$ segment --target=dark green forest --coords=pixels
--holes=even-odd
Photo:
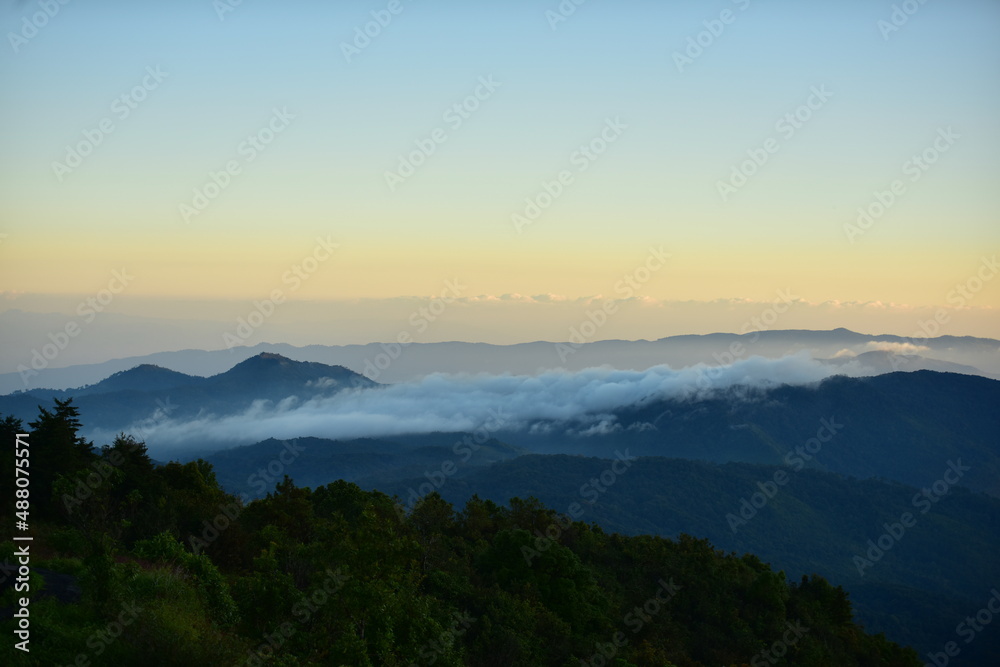
[[[207,462],[154,464],[142,443],[124,435],[98,449],[78,436],[81,425],[72,401],[58,401],[29,424],[31,572],[30,653],[16,650],[17,606],[12,573],[3,576],[0,606],[5,639],[0,660],[9,665],[450,665],[663,666],[824,665],[863,666],[920,665],[915,652],[866,633],[854,622],[848,594],[817,576],[784,576],[751,555],[723,553],[705,541],[682,535],[675,539],[613,534],[545,508],[537,500],[512,498],[505,507],[475,496],[459,509],[432,493],[408,510],[394,498],[340,480],[312,489],[298,487],[287,477],[264,498],[247,503],[223,491]],[[12,445],[26,426],[9,416],[0,422],[3,480],[14,479]],[[14,534],[14,493],[2,497],[3,524]],[[13,542],[6,541],[0,560],[15,562]]]
[[[605,488],[598,502],[586,506],[583,519],[624,535],[650,534],[673,538],[692,533],[727,551],[748,552],[789,574],[816,572],[850,592],[857,622],[896,641],[916,648],[922,657],[955,639],[955,624],[983,605],[1000,576],[1000,500],[956,485],[922,505],[912,503],[920,490],[890,480],[856,479],[822,471],[740,463],[719,464],[659,457],[638,457],[620,480]],[[548,506],[564,510],[580,498],[580,480],[597,479],[608,465],[608,460],[564,455],[527,455],[470,470],[466,476],[453,478],[439,490],[444,499],[459,506],[475,495],[502,504],[515,497],[535,496]],[[868,552],[867,540],[876,538],[908,511],[916,522],[889,551],[859,569],[854,557]],[[948,664],[1000,665],[1000,644],[993,629],[963,647],[960,655]],[[405,498],[427,478],[417,478],[378,486],[382,491]],[[765,499],[760,489],[768,482],[774,495],[760,509],[749,505],[749,498]],[[779,486],[771,482],[777,477],[787,482]]]

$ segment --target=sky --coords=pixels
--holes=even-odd
[[[633,0],[462,2],[414,0],[356,2],[203,0],[47,3],[6,1],[0,14],[0,294],[0,323],[27,355],[70,322],[87,329],[90,313],[177,332],[154,345],[216,349],[255,310],[264,322],[240,342],[367,343],[410,331],[419,340],[480,340],[499,343],[565,339],[568,329],[609,299],[621,306],[598,337],[651,338],[675,334],[736,331],[789,293],[796,304],[777,326],[911,335],[929,318],[939,317],[940,333],[1000,337],[997,267],[1000,157],[1000,3],[993,1],[825,2],[738,0],[669,3]],[[91,356],[111,358],[135,328],[111,329]],[[410,319],[422,306],[440,310],[424,330],[416,331]],[[97,297],[101,310],[80,305]]]

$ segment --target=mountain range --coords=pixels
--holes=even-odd
[[[143,364],[114,374],[93,384],[69,390],[37,389],[0,396],[0,412],[26,420],[34,419],[39,404],[51,404],[53,399],[73,398],[83,420],[91,429],[124,430],[152,419],[169,418],[179,420],[189,419],[205,414],[237,414],[248,409],[257,401],[280,402],[294,395],[303,400],[331,396],[345,389],[375,387],[376,383],[346,368],[313,362],[298,362],[273,353],[261,353],[238,363],[228,370],[209,377],[191,375],[150,364]]]
[[[390,395],[390,388],[342,366],[295,360],[265,351],[207,378],[145,363],[76,390],[33,390],[0,397],[0,414],[33,420],[39,407],[72,397],[83,422],[106,431],[126,430],[151,421],[198,424],[210,416],[240,421],[258,440],[227,449],[202,448],[195,439],[185,451],[167,455],[208,460],[224,488],[247,499],[265,496],[286,476],[312,489],[342,479],[396,496],[403,512],[434,492],[458,506],[476,496],[500,503],[533,495],[557,510],[577,506],[581,520],[627,535],[652,534],[675,538],[683,533],[710,540],[717,548],[755,555],[783,570],[790,581],[814,572],[847,589],[864,626],[927,654],[953,640],[957,624],[981,607],[1000,578],[1000,424],[1000,382],[977,374],[920,370],[851,377],[840,375],[795,384],[740,381],[701,392],[650,393],[595,408],[586,430],[573,421],[582,417],[513,419],[489,429],[399,432],[364,438],[325,438],[282,406],[311,402],[314,411],[330,410],[349,401],[348,417]],[[997,639],[986,634],[950,664],[991,664],[1000,659]],[[265,422],[254,421],[264,405],[301,431],[293,438],[275,437]],[[617,375],[580,400],[625,390]],[[858,354],[877,363],[897,364],[889,349]],[[410,388],[418,398],[444,379]],[[368,415],[369,421],[393,421],[391,411]],[[839,345],[845,332],[824,332]],[[482,391],[474,376],[467,392]],[[509,396],[515,412],[519,396]],[[844,354],[826,363],[842,363]]]
[[[673,538],[686,534],[708,539],[717,549],[738,554],[752,553],[793,579],[814,572],[849,591],[858,621],[870,632],[881,632],[893,640],[917,648],[922,657],[953,640],[956,624],[982,607],[1000,576],[1000,500],[956,486],[937,496],[891,480],[858,479],[812,469],[740,463],[718,464],[660,457],[639,457],[610,484],[603,484],[614,460],[564,455],[531,455],[472,469],[435,489],[448,501],[460,507],[474,496],[503,504],[514,498],[536,497],[547,506],[567,514],[575,502],[583,508],[578,519],[624,535],[652,534]],[[977,640],[953,665],[1000,665],[1000,637],[995,633]],[[367,485],[405,500],[429,480],[423,476],[386,485]],[[912,514],[915,525],[902,527],[900,516]]]
[[[116,373],[149,363],[193,375],[221,374],[236,364],[263,352],[276,353],[292,359],[344,366],[379,382],[398,382],[436,373],[476,372],[534,374],[540,369],[563,368],[573,371],[606,364],[620,369],[642,369],[663,363],[678,368],[699,363],[718,365],[754,355],[775,358],[805,350],[847,371],[845,365],[856,361],[853,375],[922,369],[977,374],[1000,379],[1000,341],[985,338],[946,336],[912,339],[894,335],[867,335],[841,328],[828,331],[792,330],[755,331],[743,334],[723,333],[673,336],[655,340],[618,340],[546,342],[542,341],[509,345],[461,342],[347,345],[334,346],[314,345],[298,347],[286,344],[261,343],[253,346],[211,351],[184,350],[129,357],[98,363],[36,369],[25,364],[0,375],[0,394],[39,388],[65,389],[93,384]]]

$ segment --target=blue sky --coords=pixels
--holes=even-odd
[[[7,92],[0,108],[0,257],[0,285],[12,307],[30,307],[32,295],[92,293],[125,258],[144,271],[130,298],[249,299],[269,292],[282,269],[302,256],[317,235],[333,234],[344,250],[336,265],[298,295],[310,299],[388,298],[432,294],[448,276],[461,275],[474,295],[553,294],[576,298],[604,293],[656,243],[672,250],[671,276],[648,285],[648,297],[667,300],[766,299],[790,283],[808,302],[851,301],[938,307],[955,284],[968,278],[997,245],[1000,78],[1000,3],[974,0],[924,2],[897,30],[882,34],[894,8],[889,2],[586,2],[553,28],[545,12],[558,11],[559,2],[399,2],[402,9],[349,63],[341,47],[390,2],[243,2],[220,17],[210,0],[171,2],[69,2],[15,52],[9,40],[40,7],[36,2],[9,3],[0,13],[6,44],[0,51],[0,81]],[[208,207],[188,221],[178,211],[227,161],[236,159],[242,170]],[[574,178],[553,204],[519,234],[511,220],[564,169]],[[448,136],[395,191],[387,187],[385,175],[438,127]],[[844,229],[895,180],[905,180],[905,191],[864,235],[853,237]],[[115,129],[61,182],[52,167],[107,117]],[[276,108],[295,117],[251,164],[238,152],[241,142],[267,125]],[[959,137],[916,182],[904,177],[904,162],[929,148],[944,127]],[[779,148],[725,201],[718,184],[771,138]],[[596,138],[611,118],[628,128],[583,172],[573,165],[576,149]],[[115,100],[141,82],[149,66],[168,74],[124,120],[110,112]],[[442,114],[474,92],[483,76],[500,84],[457,129],[448,127]],[[775,124],[804,104],[817,88],[832,93],[789,138]],[[705,47],[682,72],[673,57],[700,35]],[[977,294],[976,307],[1000,307],[1000,292],[990,285]]]

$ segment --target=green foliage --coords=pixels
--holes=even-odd
[[[839,608],[834,620],[854,618],[871,631],[877,631],[928,653],[954,639],[955,624],[980,606],[990,587],[983,582],[1000,581],[1000,500],[955,485],[924,513],[914,502],[924,500],[919,489],[875,479],[858,480],[816,470],[738,463],[717,464],[649,456],[635,461],[623,481],[610,487],[582,518],[626,535],[654,534],[677,539],[685,533],[707,538],[713,545],[728,552],[753,554],[795,580],[815,572],[850,592],[850,605],[842,591],[840,602],[829,596],[820,603]],[[457,504],[466,502],[471,535],[487,534],[492,519],[483,498],[512,503],[512,510],[532,523],[527,531],[544,530],[552,520],[513,500],[535,492],[548,507],[565,508],[580,500],[580,480],[595,478],[608,464],[607,460],[561,455],[528,455],[454,478],[441,490],[446,499]],[[908,511],[916,518],[916,526],[906,532],[901,543],[860,574],[852,556],[869,552],[871,541]],[[601,538],[595,530],[574,534],[570,528],[561,539],[586,561]],[[763,498],[762,486],[780,471],[787,480],[762,507],[750,506],[751,497]],[[985,663],[1000,661],[1000,641],[987,638],[976,640],[975,648],[986,652]],[[751,595],[761,604],[778,602],[764,582]],[[404,482],[393,488],[400,493],[413,483]],[[750,629],[759,634],[767,630],[759,624]]]
[[[60,400],[56,398],[53,412],[39,406],[39,417],[30,424],[30,464],[33,495],[46,501],[50,500],[54,483],[61,475],[70,474],[83,469],[95,459],[92,443],[86,441],[77,434],[81,426],[78,409],[72,404],[72,399]],[[37,507],[38,514],[47,518],[54,515],[54,503],[44,502]]]
[[[388,496],[339,481],[310,491],[285,478],[267,497],[244,506],[221,490],[208,463],[156,465],[149,460],[143,445],[123,436],[75,469],[63,469],[60,491],[71,491],[88,467],[105,462],[113,469],[67,512],[59,495],[49,501],[49,520],[37,526],[35,547],[55,554],[49,566],[76,575],[84,597],[78,604],[43,598],[31,603],[34,637],[31,656],[15,654],[9,643],[0,652],[2,664],[73,664],[81,654],[93,664],[202,665],[502,666],[605,664],[632,667],[745,665],[796,627],[807,628],[777,664],[909,667],[920,665],[913,652],[864,633],[852,620],[851,604],[844,591],[813,575],[792,585],[755,557],[721,553],[708,542],[683,535],[674,540],[648,536],[627,537],[568,520],[531,498],[502,506],[474,497],[459,511],[433,493],[405,512]],[[13,624],[7,619],[0,629],[9,634]],[[73,422],[65,404],[61,420]]]
[[[193,579],[197,584],[206,601],[208,608],[214,615],[219,626],[230,626],[238,621],[238,607],[230,595],[227,583],[218,569],[207,556],[190,553],[168,532],[162,532],[152,538],[138,542],[133,549],[136,556],[143,559],[160,562]]]

